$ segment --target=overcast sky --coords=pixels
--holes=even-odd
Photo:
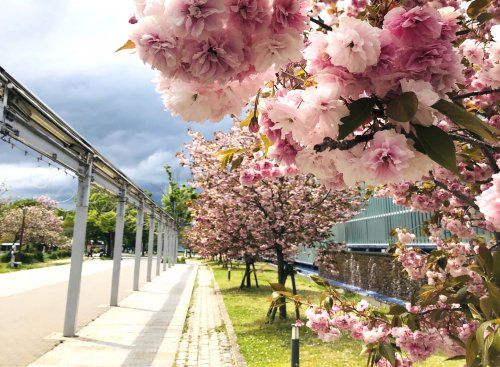
[[[172,116],[165,110],[152,82],[154,73],[140,61],[138,57],[127,51],[115,55],[114,51],[126,41],[129,29],[127,22],[133,11],[132,0],[2,0],[0,8],[0,64],[21,83],[41,99],[118,167],[144,188],[153,191],[157,200],[166,184],[166,177],[162,167],[165,163],[178,167],[175,154],[188,139],[187,128],[192,127],[207,135],[228,126],[228,122],[221,124],[188,124]],[[11,197],[47,194],[63,202],[71,203],[76,186],[76,180],[34,159],[0,141],[0,183],[4,182]],[[179,180],[186,179],[186,172],[178,168],[175,172]]]

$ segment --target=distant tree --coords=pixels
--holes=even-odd
[[[63,234],[63,229],[62,220],[57,214],[56,207],[57,203],[51,199],[43,196],[36,199],[25,199],[17,200],[4,206],[0,214],[0,237],[4,240],[20,243],[19,250],[23,250],[23,246],[34,245],[50,245],[57,246],[65,244],[68,240]]]
[[[87,223],[86,240],[91,241],[104,243],[106,255],[111,257],[113,252],[116,221],[116,214],[117,200],[116,196],[104,189],[99,187],[92,187],[89,199],[89,207]],[[125,216],[124,234],[123,239],[124,249],[133,249],[135,245],[136,221],[137,209],[129,205],[126,205]],[[64,232],[68,237],[72,237],[74,222],[74,210],[67,210],[59,209],[58,214],[62,219],[62,224]],[[149,231],[149,215],[144,215],[143,244],[147,243]]]
[[[176,223],[180,228],[180,237],[184,238],[184,232],[183,228],[191,224],[192,217],[191,208],[193,204],[198,197],[198,194],[195,188],[185,184],[180,185],[179,183],[174,181],[172,170],[169,165],[165,165],[164,167],[169,179],[168,189],[164,193],[162,199],[162,203],[166,211],[175,219]]]
[[[185,184],[179,185],[179,183],[174,180],[171,166],[165,165],[164,167],[169,179],[168,189],[163,193],[162,202],[165,209],[171,216],[175,218],[177,222],[181,225],[189,224],[191,220],[191,214],[190,207],[193,202],[198,196],[196,189]]]

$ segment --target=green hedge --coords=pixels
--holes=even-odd
[[[48,258],[53,260],[61,258],[66,258],[71,256],[71,249],[66,249],[64,250],[59,250],[53,251],[49,253],[46,255]]]
[[[2,263],[6,263],[10,262],[10,253],[4,253],[0,255],[0,262]]]
[[[16,261],[19,261],[24,264],[32,264],[38,262],[44,262],[44,255],[42,252],[38,251],[39,252],[22,252],[16,253]]]
[[[21,263],[28,264],[32,264],[38,262],[43,262],[47,259],[55,260],[57,259],[71,257],[71,249],[65,249],[63,250],[58,250],[50,252],[45,254],[40,251],[30,252],[24,252],[16,253],[15,257],[16,261],[20,261]],[[10,263],[10,253],[4,253],[0,255],[0,263]]]

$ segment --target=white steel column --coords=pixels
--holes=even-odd
[[[169,244],[169,267],[170,267],[174,264],[173,259],[173,246],[174,248],[173,239],[173,230],[170,226],[169,228],[168,238]]]
[[[165,233],[165,241],[166,247],[165,256],[166,262],[168,267],[170,267],[170,263],[172,254],[172,244],[170,241],[170,227],[168,224]]]
[[[124,225],[125,217],[126,189],[125,187],[121,189],[118,201],[117,210],[115,232],[114,242],[113,261],[113,266],[110,303],[111,306],[118,306],[118,295],[120,275],[121,261],[123,242]]]
[[[167,267],[168,257],[169,244],[168,237],[168,230],[169,232],[168,222],[165,222],[164,226],[163,237],[163,271],[165,271]]]
[[[157,255],[156,272],[156,276],[160,275],[160,269],[162,256],[163,248],[162,243],[163,245],[162,235],[163,227],[162,229],[163,223],[162,218],[161,216],[158,222],[158,226],[157,245]]]
[[[91,163],[86,166],[83,176],[79,177],[78,182],[77,200],[75,213],[73,237],[71,256],[71,262],[66,303],[64,326],[63,334],[66,338],[75,336],[75,332],[81,283],[81,277],[86,235],[87,218],[88,212],[90,188],[92,169]]]
[[[142,203],[138,210],[136,224],[136,229],[135,252],[134,276],[133,285],[133,290],[138,292],[139,288],[140,268],[141,257],[142,251],[142,244],[144,213],[144,206]]]
[[[178,231],[174,231],[174,264],[177,264],[178,244],[179,242],[179,235]]]
[[[152,278],[152,270],[153,252],[154,236],[155,224],[155,220],[154,211],[152,208],[150,216],[150,222],[148,240],[148,250],[147,271],[147,282],[151,282]]]

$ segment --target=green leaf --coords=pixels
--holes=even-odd
[[[489,295],[489,301],[491,306],[491,310],[495,317],[499,317],[500,315],[500,291],[498,287],[497,287],[492,283],[488,281],[485,281],[484,283],[488,291]]]
[[[479,256],[482,261],[482,265],[483,265],[486,271],[487,274],[492,273],[493,269],[493,258],[491,252],[485,247],[487,246],[481,245],[483,246],[479,246],[479,250],[478,252]]]
[[[494,18],[494,14],[488,13],[481,13],[477,18],[476,20],[481,24],[486,22]]]
[[[467,15],[472,18],[476,17],[484,10],[489,6],[490,2],[489,0],[475,0],[468,6],[467,11]]]
[[[445,360],[446,361],[450,361],[461,360],[465,358],[465,356],[463,355],[455,355],[457,356],[450,357]]]
[[[241,163],[243,162],[244,156],[242,155],[236,159],[232,161],[231,166],[231,171],[232,171],[240,167]]]
[[[277,292],[289,292],[287,288],[283,285],[279,283],[269,283],[272,289]]]
[[[473,333],[468,339],[466,343],[466,364],[467,366],[471,366],[476,359],[479,349],[478,343],[476,339],[476,337]]]
[[[499,251],[492,253],[493,259],[493,266],[494,280],[498,287],[499,285],[500,287],[500,251]]]
[[[358,128],[360,126],[371,116],[373,107],[374,107],[376,101],[372,98],[361,98],[349,104],[348,108],[351,113],[347,116],[341,118],[342,123],[339,127],[339,134],[338,139],[341,140]]]
[[[327,296],[329,297],[326,297],[323,303],[323,305],[328,312],[332,309],[334,302],[333,298],[331,296]]]
[[[478,135],[489,141],[496,142],[498,139],[492,131],[491,128],[475,115],[467,111],[463,108],[452,102],[441,99],[432,106],[432,107],[451,119],[455,124],[472,132],[473,133]]]
[[[328,287],[330,286],[329,282],[325,279],[319,276],[315,275],[311,275],[310,278],[317,284],[324,287]]]
[[[414,92],[405,92],[400,95],[394,99],[389,102],[387,106],[387,113],[388,117],[400,122],[407,122],[412,120],[416,113],[418,109],[418,98]]]
[[[437,163],[454,173],[459,174],[459,173],[456,163],[456,159],[455,146],[450,136],[438,127],[432,125],[427,127],[420,125],[413,125],[416,131],[418,142],[424,153]]]
[[[389,314],[394,315],[400,315],[404,313],[409,312],[407,310],[404,306],[395,304],[390,306]]]
[[[379,348],[380,352],[380,353],[386,360],[390,362],[391,366],[395,366],[396,364],[396,358],[395,349],[389,344],[385,344],[381,344]]]

